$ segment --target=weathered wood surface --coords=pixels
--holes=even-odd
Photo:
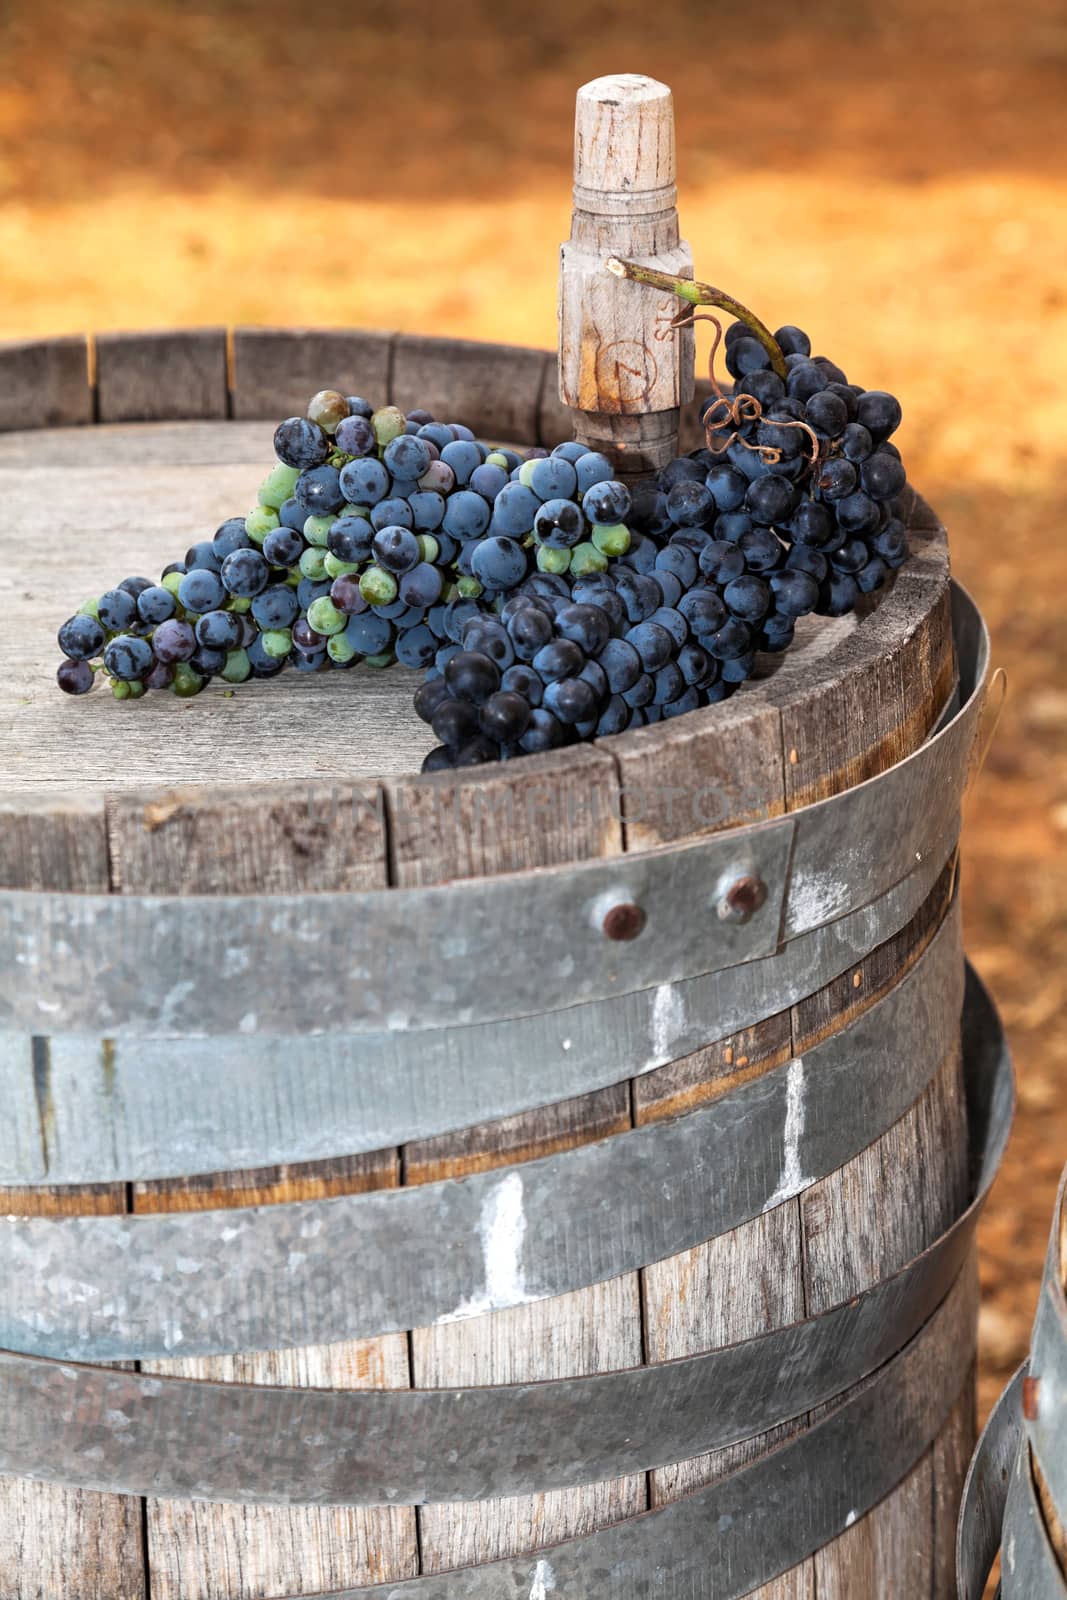
[[[614,277],[603,264],[610,255],[632,258],[676,276],[692,277],[692,253],[680,237],[675,188],[676,164],[673,100],[668,87],[642,75],[620,74],[595,79],[578,90],[575,129],[574,202],[570,240],[562,247],[559,290],[559,395],[574,412],[575,437],[607,453],[620,473],[637,476],[664,465],[676,455],[680,410],[693,394],[694,339],[691,329],[672,331],[669,324],[680,308],[675,298]]]
[[[384,403],[390,389],[393,334],[361,329],[291,328],[236,328],[233,333],[233,373],[232,416],[239,419],[270,418],[275,424],[291,414],[303,415],[313,394],[328,387],[347,395],[359,395],[374,404]]]
[[[174,332],[141,332],[100,334],[95,341],[97,408],[100,422],[153,421],[226,418],[229,408],[227,333],[222,327]]]
[[[89,382],[89,345],[84,335],[62,338],[0,342],[0,431],[63,427],[91,423],[94,415],[94,398]]]

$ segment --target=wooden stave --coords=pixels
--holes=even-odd
[[[889,622],[895,595],[911,602],[918,615],[918,620],[893,662],[888,676],[907,690],[904,740],[919,742],[936,719],[951,686],[951,643],[948,639],[947,619],[948,609],[946,584],[947,566],[944,556],[943,532],[935,529],[936,518],[921,504],[913,520],[917,528],[929,529],[933,533],[920,566],[903,574],[885,602],[874,613],[875,624],[865,634],[877,661],[849,661],[850,688],[863,699],[864,693],[859,687],[865,665],[870,676],[868,702],[881,704],[885,691],[881,685],[887,674],[878,670],[878,660],[884,660],[884,640],[874,649],[874,635]],[[81,887],[114,888],[106,878],[100,883],[101,867],[106,868],[108,857],[100,815],[101,832],[90,844],[86,837],[86,826],[93,827],[86,815],[93,807],[80,805],[76,799],[64,798],[49,817],[42,819],[39,812],[27,819],[23,814],[22,827],[31,832],[37,851],[36,881],[26,887],[40,887],[39,875],[45,862],[62,877],[81,877]],[[764,1591],[765,1600],[785,1600],[786,1595],[806,1593],[819,1563],[820,1592],[832,1592],[831,1584],[844,1580],[841,1574],[857,1572],[882,1540],[892,1540],[894,1527],[901,1528],[902,1518],[891,1514],[891,1508],[916,1489],[905,1484],[896,1494],[812,1562],[805,1565],[808,1570],[775,1582]],[[800,775],[789,771],[782,744],[783,730],[788,724],[782,717],[792,712],[798,716],[797,727],[804,722],[796,708],[776,705],[762,715],[763,728],[754,734],[752,728],[743,726],[751,720],[739,714],[736,701],[728,708],[714,708],[719,712],[730,711],[733,715],[716,718],[716,737],[706,743],[718,742],[718,754],[731,736],[740,741],[735,747],[743,752],[744,759],[751,758],[753,747],[769,749],[774,778],[780,781],[778,797],[769,802],[782,810],[791,809],[800,802],[801,790],[796,780]],[[220,1528],[217,1519],[208,1518],[206,1522],[190,1519],[185,1530],[193,1538],[184,1544],[185,1556],[203,1538],[209,1539],[213,1552],[201,1574],[203,1592],[221,1596],[220,1574],[225,1574],[226,1594],[235,1596],[269,1592],[269,1585],[277,1585],[280,1574],[276,1563],[272,1574],[265,1568],[258,1575],[243,1567],[237,1525],[231,1521],[228,1532]],[[488,872],[513,870],[514,866],[530,864],[524,859],[517,859],[517,840],[491,839],[479,840],[479,859],[474,860],[462,828],[457,826],[454,838],[432,840],[437,870],[449,876],[466,875],[474,871]],[[536,407],[538,437],[551,440],[554,428],[561,435],[568,430],[567,421],[553,401],[551,380],[554,376],[554,359],[546,354],[540,357],[540,366],[530,361],[526,368],[530,390],[527,415]],[[287,1543],[293,1560],[298,1556],[302,1574],[308,1569],[308,1551],[295,1552],[295,1543],[302,1538],[310,1538],[313,1528],[320,1540],[320,1555],[308,1580],[317,1584],[316,1573],[333,1583],[336,1568],[330,1565],[332,1553],[322,1562],[321,1551],[333,1541],[348,1539],[357,1544],[370,1538],[366,1529],[348,1529],[342,1533],[315,1522],[273,1529],[274,1536]],[[935,1475],[932,1466],[924,1464],[921,1491],[925,1496],[932,1485],[939,1500],[952,1499],[952,1480],[958,1466],[960,1439],[966,1436],[970,1424],[964,1400],[935,1450],[939,1460],[949,1465]],[[618,1311],[617,1299],[610,1304],[587,1307],[581,1344],[582,1362],[607,1361],[612,1365],[623,1365],[621,1348],[609,1349],[611,1338],[626,1339],[625,1328],[610,1333],[611,1311]],[[658,739],[672,724],[625,737],[631,741],[630,747],[604,762],[596,762],[600,770],[595,780],[608,788],[625,782],[634,762],[656,759]],[[484,1548],[483,1539],[498,1539],[495,1547],[499,1550],[499,1529],[486,1531],[439,1528],[435,1531],[425,1517],[421,1532],[423,1563],[454,1564],[456,1540],[474,1540],[481,1552]],[[634,830],[621,823],[616,830],[582,838],[580,826],[561,850],[561,841],[555,840],[549,845],[555,856],[550,864],[560,864],[576,857],[567,851],[573,847],[578,854],[597,855],[617,853],[624,848],[640,847],[638,839],[629,837]],[[873,749],[848,749],[831,774],[819,774],[819,782],[833,792],[855,778],[866,760],[873,762],[872,771],[894,759],[900,748],[886,743],[884,733]],[[641,1485],[634,1484],[630,1488],[606,1486],[606,1492],[593,1496],[593,1502],[576,1511],[567,1526],[580,1527],[587,1525],[590,1517],[597,1521],[625,1514],[628,1506],[635,1508]],[[396,341],[386,336],[360,336],[341,333],[325,341],[326,347],[345,348],[365,362],[369,351],[384,365],[387,382],[395,360]],[[78,385],[71,384],[63,399],[50,398],[48,410],[41,411],[39,425],[45,426],[60,420],[86,421],[84,396],[73,394]],[[143,370],[143,345],[139,354],[136,342],[119,342],[107,353],[111,366],[108,381],[113,393],[120,388],[119,379],[123,377],[123,364]],[[594,1137],[603,1130],[605,1111],[610,1125],[612,1117],[619,1117],[619,1111],[597,1105],[583,1107],[581,1119],[584,1126],[569,1126],[564,1136],[573,1142],[581,1138]],[[241,380],[241,352],[244,344],[250,349],[253,340],[244,341],[237,335],[228,354],[236,361],[234,389],[225,396],[226,414],[247,415],[241,408],[251,403]],[[567,762],[551,758],[531,758],[527,770],[532,781],[568,782]],[[400,1162],[406,1178],[415,1180],[425,1167],[429,1153],[405,1149],[380,1176],[385,1181],[392,1181]],[[180,1552],[177,1557],[153,1570],[153,1594],[166,1594],[177,1600],[179,1591],[172,1586],[183,1557]],[[165,384],[162,388],[163,398],[155,397],[153,414],[188,415],[188,402],[183,394]],[[943,1584],[943,1541],[933,1532],[931,1549],[923,1557],[930,1572],[936,1567],[935,1581]],[[311,1180],[318,1184],[347,1184],[367,1181],[367,1173],[331,1173],[327,1170]],[[292,1175],[282,1172],[266,1185],[271,1198],[291,1198]],[[393,1548],[396,1571],[380,1573],[381,1577],[406,1576],[405,1563],[410,1565],[413,1549],[409,1542],[402,1553]],[[443,363],[447,371],[449,341],[424,341],[440,372]],[[404,881],[405,865],[394,855],[383,875],[387,881]],[[158,1520],[153,1524],[150,1516],[147,1534],[148,1547],[159,1546],[163,1534]],[[157,366],[167,363],[167,339],[150,346]],[[483,351],[472,356],[472,370],[476,370],[479,359],[497,360],[501,370],[508,366],[510,357],[485,357],[485,350],[494,347],[483,347]],[[449,1162],[462,1158],[450,1156],[437,1145],[432,1154],[434,1170],[440,1173],[442,1161]],[[144,1580],[131,1571],[124,1579],[121,1592],[131,1594],[138,1592],[136,1585]],[[912,702],[909,669],[921,684],[917,708]],[[219,334],[200,340],[200,349],[219,349]],[[421,1358],[426,1365],[441,1360],[441,1353],[424,1350]],[[171,1526],[171,1558],[179,1548],[178,1532]],[[251,1192],[263,1196],[264,1190],[243,1180],[245,1197]],[[165,1198],[170,1203],[183,1203],[180,1195],[172,1193],[166,1196],[153,1196],[154,1202]],[[67,1204],[78,1204],[80,1197],[77,1192],[66,1191],[63,1198]],[[299,335],[282,341],[280,348],[287,346],[290,351],[301,342]],[[459,785],[469,795],[474,783],[485,779],[459,780]],[[654,823],[657,843],[666,836],[662,821]],[[546,1533],[542,1543],[560,1537],[558,1521],[550,1534]],[[135,371],[127,380],[127,392],[136,389],[138,379]],[[747,1039],[737,1043],[736,1054],[753,1045],[753,1040]],[[543,1528],[544,1506],[531,1519]],[[0,375],[3,375],[7,352],[0,352]],[[639,1306],[631,1299],[629,1309],[631,1320],[636,1306],[640,1323]],[[728,826],[741,818],[727,816],[720,825]],[[181,1600],[189,1600],[196,1588],[195,1584],[183,1595]],[[483,1368],[481,1381],[492,1381],[492,1375]],[[138,1194],[133,1203],[144,1203],[150,1196]],[[373,1576],[379,1576],[372,1561],[366,1570]],[[584,770],[579,781],[584,783],[590,779],[589,770]],[[168,336],[174,343],[181,344],[186,336]],[[17,417],[24,427],[27,417],[23,410]],[[78,1574],[82,1582],[94,1581],[86,1574]],[[367,870],[375,874],[379,869],[371,862]],[[0,427],[7,419],[7,414],[0,413]],[[130,1508],[122,1508],[122,1515],[128,1519]],[[242,1524],[241,1533],[249,1535],[247,1524]],[[744,1328],[735,1329],[736,1336],[744,1336]],[[81,1588],[81,1592],[89,1600],[90,1590]],[[792,1202],[780,1210],[787,1210],[800,1202]],[[691,750],[681,759],[692,760]],[[72,359],[68,348],[68,374]],[[846,735],[850,736],[854,729],[846,726]],[[851,1263],[853,1275],[859,1264]],[[21,358],[25,364],[27,357],[24,349]],[[100,406],[99,393],[93,405]],[[446,1358],[455,1361],[458,1352]],[[904,656],[908,658],[907,670],[903,664]],[[932,1592],[948,1592],[941,1587]],[[383,1547],[387,1542],[383,1528]],[[551,1137],[560,1137],[557,1129]],[[263,1381],[272,1381],[265,1373]],[[785,751],[795,747],[786,744]],[[838,1554],[829,1553],[841,1547]],[[680,722],[672,727],[680,730]],[[192,892],[186,884],[184,892]],[[105,1592],[115,1593],[114,1587]]]

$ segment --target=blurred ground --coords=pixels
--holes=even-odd
[[[1067,17],[1059,0],[829,0],[738,6],[547,0],[532,8],[501,0],[299,12],[281,0],[86,0],[85,5],[0,3],[0,336],[196,322],[355,323],[552,345],[557,241],[567,232],[573,91],[604,71],[647,71],[673,84],[678,111],[682,218],[701,275],[739,294],[772,324],[797,321],[859,381],[896,390],[906,405],[901,443],[914,478],[949,523],[957,573],[983,604],[1011,687],[1008,707],[967,818],[966,916],[971,955],[1001,1002],[1021,1070],[1018,1128],[984,1228],[983,1410],[1025,1351],[1058,1172],[1067,1156],[1067,538],[1067,395],[1059,381],[1067,356]]]

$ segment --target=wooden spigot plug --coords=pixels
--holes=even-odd
[[[677,453],[679,407],[693,398],[694,341],[692,329],[670,331],[669,322],[682,309],[677,299],[610,274],[604,263],[617,255],[677,276],[693,277],[692,251],[680,238],[675,186],[676,168],[673,98],[668,86],[642,75],[623,74],[598,78],[578,90],[575,127],[574,206],[570,239],[562,248],[559,299],[559,383],[561,400],[573,410],[575,438],[609,456],[621,476],[633,478],[656,471]]]

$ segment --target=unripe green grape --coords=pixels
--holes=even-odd
[[[177,600],[178,590],[184,574],[177,572],[172,572],[167,574],[160,580],[161,586],[167,589]]]
[[[145,686],[142,682],[136,681],[130,681],[127,686],[129,691],[129,698],[134,699],[138,699],[144,696],[146,692]]]
[[[248,613],[251,609],[252,601],[250,597],[242,596],[231,596],[224,608],[236,614]]]
[[[381,452],[392,440],[405,432],[406,420],[403,413],[396,406],[385,406],[375,411],[369,419]]]
[[[377,668],[384,668],[392,665],[395,661],[395,654],[391,649],[372,656],[368,656],[364,658],[364,663],[369,666]]]
[[[607,571],[608,559],[593,543],[583,542],[573,548],[571,552],[570,572],[577,577],[585,576],[591,573]]]
[[[227,653],[226,661],[220,675],[227,683],[241,683],[247,680],[251,674],[251,666],[246,650],[239,649]]]
[[[483,592],[483,587],[480,581],[472,575],[464,575],[459,578],[456,586],[459,597],[463,599],[478,599]]]
[[[318,392],[309,403],[307,413],[308,418],[319,425],[326,434],[332,436],[343,418],[349,415],[349,407],[346,398],[337,391],[324,390]]]
[[[370,516],[370,511],[368,507],[350,503],[346,503],[338,514],[342,518],[358,516],[363,518],[369,520]]]
[[[189,698],[195,696],[203,689],[206,680],[185,662],[180,662],[175,665],[174,672],[174,677],[171,687],[172,693],[181,698]]]
[[[361,570],[359,563],[351,563],[343,562],[331,552],[327,551],[324,556],[324,566],[326,574],[332,578],[344,575],[354,575]]]
[[[429,564],[434,564],[438,559],[440,552],[440,546],[438,541],[433,535],[423,534],[418,537],[421,560]]]
[[[347,617],[339,611],[328,596],[321,596],[313,601],[307,611],[307,623],[315,632],[327,636],[341,632],[347,624]]]
[[[94,598],[88,598],[82,604],[78,609],[78,614],[87,615],[99,621],[98,599]]]
[[[130,698],[132,686],[130,682],[116,679],[112,679],[110,685],[112,694],[116,700],[121,701]]]
[[[534,460],[524,461],[520,468],[518,481],[526,487],[531,487],[531,481],[534,469],[538,463],[536,457]]]
[[[264,631],[261,635],[261,642],[264,652],[273,659],[284,659],[290,654],[292,647],[292,640],[291,631],[288,628]]]
[[[278,510],[292,494],[299,475],[299,470],[279,462],[268,474],[259,487],[258,500],[260,505]]]
[[[394,576],[376,565],[372,565],[365,570],[360,579],[360,593],[369,605],[389,605],[396,599],[398,591],[397,581]]]
[[[572,552],[570,549],[556,549],[540,544],[537,549],[536,564],[540,571],[559,575],[567,572],[570,568]]]
[[[260,546],[267,535],[280,526],[280,519],[277,510],[258,504],[245,520],[245,531],[255,545]]]
[[[628,551],[631,541],[629,530],[624,524],[593,526],[592,544],[607,557],[620,557]]]
[[[342,631],[328,637],[326,647],[327,653],[332,660],[343,663],[353,660],[358,654]]]
[[[502,468],[510,473],[510,469],[507,457],[497,451],[492,451],[487,456],[484,464],[497,466]]]
[[[312,546],[326,547],[329,532],[337,518],[331,516],[309,516],[303,526],[303,535]]]
[[[309,546],[301,555],[299,562],[299,571],[301,575],[316,582],[322,580],[325,575],[325,557],[326,553],[322,548],[315,546]]]

